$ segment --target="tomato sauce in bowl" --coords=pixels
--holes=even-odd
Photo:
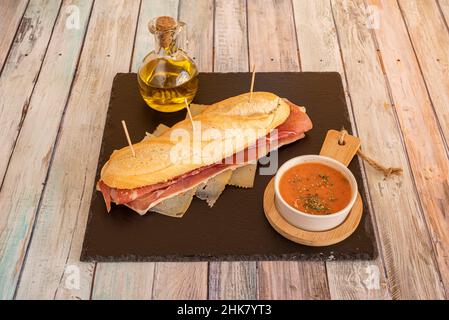
[[[290,168],[280,177],[279,186],[279,191],[282,198],[292,207],[302,212],[314,215],[328,215],[338,212],[343,209],[350,203],[353,193],[350,182],[340,171],[322,163],[314,162],[306,162],[294,166]]]

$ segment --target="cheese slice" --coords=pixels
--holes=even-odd
[[[211,208],[218,199],[221,194],[224,190],[230,179],[232,175],[233,170],[227,170],[220,174],[199,185],[196,191],[195,195],[202,200],[206,201]]]
[[[196,187],[185,192],[163,201],[158,204],[150,209],[150,211],[156,212],[167,216],[181,218],[185,213],[188,209],[190,205],[194,195],[196,191]]]
[[[203,112],[208,105],[198,104],[193,104],[193,103],[189,105],[192,116],[193,117]],[[186,119],[188,119],[188,114],[186,114]]]
[[[150,211],[173,217],[182,217],[188,209],[195,194],[200,200],[205,200],[210,207],[212,207],[218,199],[228,184],[231,185],[243,188],[249,188],[253,187],[255,174],[257,169],[257,163],[256,163],[237,168],[234,170],[230,169],[214,177],[194,188],[178,195],[170,198],[161,202],[157,205],[150,209]],[[153,133],[146,133],[144,140],[159,136],[169,129],[169,127],[160,123]],[[190,105],[192,116],[202,113],[207,106],[207,105],[192,104]]]
[[[152,134],[152,135],[156,136],[160,136],[161,135],[166,131],[171,128],[163,124],[159,124],[158,126]]]
[[[242,188],[252,188],[254,184],[255,175],[257,170],[257,161],[256,163],[243,166],[236,169],[232,172],[232,175],[228,183],[230,185]]]
[[[147,140],[156,137],[152,134],[147,132],[146,131],[145,136],[142,140],[142,141],[146,141]]]

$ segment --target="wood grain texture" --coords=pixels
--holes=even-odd
[[[7,237],[1,239],[7,255],[3,255],[1,263],[2,274],[9,278],[0,281],[0,285],[10,288],[16,288],[17,273],[20,272],[36,213],[50,163],[53,148],[58,131],[60,121],[66,105],[77,64],[85,33],[92,4],[92,0],[70,0],[63,3],[62,10],[74,5],[78,7],[80,20],[79,29],[66,29],[66,15],[60,15],[56,23],[55,29],[44,60],[40,76],[32,95],[29,105],[28,112],[17,140],[4,181],[0,196],[0,210],[10,213],[9,217],[2,221],[2,228],[8,228]],[[7,288],[2,288],[0,292],[5,292]]]
[[[152,296],[155,263],[98,263],[95,273],[95,280],[93,284],[92,299],[150,299]],[[140,65],[143,59],[150,51],[154,50],[154,38],[148,29],[148,22],[155,17],[165,15],[177,17],[178,7],[178,1],[156,0],[143,0],[140,7],[139,17],[135,39],[132,62],[130,71],[137,72]]]
[[[214,64],[214,72],[242,72],[249,71],[248,66],[248,53],[246,13],[246,1],[242,0],[219,0],[215,2],[215,32],[214,43],[215,47]],[[243,262],[210,262],[209,267],[209,299],[256,299],[257,295],[257,263],[253,261],[247,261]]]
[[[208,280],[207,271],[207,262],[197,263],[188,263],[169,262],[165,263],[156,263],[155,267],[152,299],[166,299],[171,300],[186,299],[190,300],[207,299],[207,284]]]
[[[225,299],[250,300],[257,299],[257,263],[253,261],[246,261],[242,262],[210,262],[209,271],[209,294],[208,298],[213,300],[218,299]]]
[[[145,56],[154,49],[155,43],[154,35],[149,32],[148,25],[149,21],[159,16],[170,16],[176,19],[178,15],[179,0],[142,0],[137,29],[131,71],[136,73]]]
[[[292,5],[290,1],[274,1],[248,1],[248,30],[250,58],[250,65],[256,64],[257,71],[299,71],[300,67],[298,59],[294,20],[292,12]],[[259,299],[329,299],[324,262],[259,262],[258,283]]]
[[[330,2],[326,0],[309,1],[305,0],[294,0],[293,2],[299,51],[301,58],[301,66],[303,71],[337,71],[342,76],[346,99],[352,124],[352,129],[357,135],[357,129],[352,111],[352,104],[346,84],[346,78],[341,58],[339,45]],[[342,261],[331,261],[326,263],[326,269],[329,287],[332,299],[389,299],[389,293],[386,284],[384,269],[381,256],[374,261],[364,262]],[[376,286],[368,286],[362,281],[366,280],[360,272],[367,267],[371,270],[379,271]],[[370,206],[370,212],[374,212],[371,203],[370,195],[368,193],[368,206]],[[365,190],[369,190],[366,179],[366,173],[363,177]],[[374,218],[372,223],[376,228],[376,222]],[[363,169],[363,161],[360,165]]]
[[[141,60],[153,45],[153,39],[147,32],[147,22],[153,15],[166,14],[177,17],[178,4],[182,9],[179,17],[187,22],[190,41],[188,49],[203,71],[247,71],[250,63],[256,62],[258,71],[298,70],[311,71],[339,71],[348,83],[347,96],[351,117],[357,120],[353,128],[361,137],[364,150],[388,165],[403,166],[405,176],[386,179],[368,167],[366,175],[381,255],[376,261],[305,263],[263,262],[257,278],[257,262],[241,262],[209,263],[209,299],[285,298],[380,299],[397,298],[444,298],[443,280],[447,290],[447,218],[444,214],[448,199],[447,162],[441,163],[443,156],[448,153],[449,122],[448,45],[449,0],[399,0],[400,18],[396,1],[361,1],[293,0],[294,18],[290,2],[281,0],[247,1],[242,0],[216,1],[215,18],[213,23],[213,1],[142,0],[139,25],[136,20],[140,1],[96,1],[80,63],[67,106],[68,87],[72,80],[85,20],[79,30],[64,29],[62,25],[69,14],[64,8],[71,3],[80,3],[82,16],[91,0],[2,0],[0,4],[0,71],[0,133],[3,142],[0,148],[0,173],[4,181],[0,196],[0,208],[9,214],[0,216],[0,298],[29,298],[74,298],[78,299],[137,298],[207,298],[207,263],[181,264],[146,263],[120,264],[82,264],[79,259],[99,147],[112,79],[116,72],[136,71]],[[381,11],[381,30],[367,30],[365,4],[389,9]],[[250,60],[248,56],[245,7],[249,8]],[[76,289],[71,282],[79,273],[80,287]],[[137,25],[136,45],[131,61],[133,38]],[[344,65],[342,61],[335,27],[338,28]],[[67,110],[61,129],[59,122],[66,106]],[[58,143],[53,147],[57,133]]]
[[[153,289],[154,263],[129,263],[124,262],[120,263],[98,263],[96,268],[94,281],[92,287],[92,299],[97,300],[146,300],[151,298]]]
[[[329,289],[327,283],[325,265],[323,262],[291,262],[271,261],[261,263],[259,270],[259,299],[291,299],[312,300],[330,299]]]
[[[0,2],[0,30],[2,30],[2,37],[0,37],[0,70],[2,70],[3,65],[7,57],[7,55],[14,39],[16,32],[21,21],[29,0],[4,0]]]
[[[371,168],[366,168],[370,191],[382,248],[389,287],[393,298],[411,299],[426,298],[443,298],[438,270],[433,257],[433,250],[414,185],[407,158],[402,141],[402,137],[386,86],[384,76],[371,33],[366,26],[366,14],[363,1],[333,1],[332,6],[339,37],[347,79],[359,135],[364,149],[369,154],[374,154],[388,165],[401,166],[404,170],[403,176],[386,179]]]
[[[402,18],[400,9],[397,3],[385,0],[369,0],[369,4],[379,8],[382,27],[373,30],[381,53],[388,82],[403,135],[416,185],[422,204],[424,216],[429,226],[439,268],[447,292],[449,292],[449,257],[446,252],[449,245],[449,218],[447,214],[449,206],[449,160],[445,148],[444,139],[440,133],[438,121],[436,117],[415,55],[407,34],[407,30]],[[433,73],[431,82],[443,83],[446,78],[440,73]],[[431,10],[432,3],[428,1],[421,3],[420,13]],[[436,15],[422,20],[423,24],[431,19],[437,20]],[[449,33],[447,33],[447,52],[449,52]],[[433,27],[423,27],[429,32]],[[407,8],[404,12],[410,12],[411,8]],[[440,91],[439,97],[446,95]],[[436,6],[434,14],[438,14]],[[449,112],[446,104],[444,109]],[[426,42],[421,37],[420,42]],[[419,5],[420,1],[413,2]],[[415,23],[420,19],[414,19]],[[444,120],[446,115],[442,114]]]
[[[332,158],[342,163],[347,167],[357,153],[360,147],[360,139],[356,136],[351,135],[347,134],[343,136],[341,131],[330,129],[327,134],[320,151],[320,155],[324,155]],[[343,141],[343,143],[340,142]]]
[[[39,112],[40,102],[34,99],[31,107],[28,100],[33,90],[41,63],[43,59],[60,4],[56,2],[49,4],[34,1],[30,3],[10,54],[0,81],[1,108],[0,115],[2,142],[1,146],[2,154],[0,158],[0,175],[2,179],[22,121],[27,120],[27,126],[22,139],[17,146],[17,154],[12,157],[8,174],[3,181],[2,191],[0,195],[0,206],[4,213],[0,218],[0,298],[9,300],[13,297],[33,225],[35,209],[39,200],[42,183],[47,171],[49,159],[45,159],[46,152],[33,147],[43,141],[34,135],[38,130],[42,137],[46,132],[40,127],[36,127],[32,120],[24,118],[28,109],[33,114],[32,118]],[[55,108],[63,108],[70,87],[71,79],[69,75],[60,82],[62,92],[46,96],[50,101],[58,104]],[[39,85],[40,95],[47,90],[49,83]],[[58,69],[60,75],[65,72],[66,64],[61,64]],[[51,67],[53,57],[48,57],[46,66],[47,70]],[[47,13],[40,13],[40,6],[45,6]],[[57,132],[58,121],[53,121],[52,125]],[[68,57],[66,63],[70,63],[72,58]],[[29,164],[28,159],[37,159]],[[22,158],[27,155],[31,158]],[[76,65],[76,53],[74,59]],[[79,39],[78,44],[83,40]]]
[[[33,237],[16,298],[63,299],[88,299],[90,296],[94,265],[89,263],[80,263],[79,259],[95,177],[95,173],[112,82],[113,78],[117,72],[128,72],[130,63],[138,12],[139,2],[115,1],[95,1],[89,26],[74,83],[54,153],[54,157],[35,224]],[[79,274],[79,283],[71,281]]]
[[[208,262],[191,262],[189,263],[156,263],[153,287],[153,299],[206,299],[208,288]],[[213,1],[209,0],[180,0],[178,16],[180,20],[187,24],[187,37],[188,45],[186,49],[190,57],[192,57],[197,65],[200,72],[213,71]]]
[[[444,16],[442,16],[436,1],[416,0],[418,1],[400,1],[399,3],[408,31],[422,71],[432,103],[434,109],[446,143],[446,148],[449,143],[449,55],[449,31],[448,27],[449,19],[449,0],[440,0],[441,9]]]
[[[214,2],[211,0],[180,0],[178,13],[179,19],[187,24],[186,32],[187,42],[186,50],[190,56],[196,63],[200,72],[204,72],[213,71],[213,32],[214,18],[213,14],[214,8]]]
[[[323,0],[310,1],[306,0],[293,0],[293,5],[299,52],[301,57],[301,67],[303,71],[338,71],[344,79],[344,72],[342,64],[336,30],[329,1]],[[346,81],[343,81],[344,86]]]
[[[14,147],[20,128],[28,110],[29,100],[38,77],[43,59],[48,45],[59,9],[62,1],[31,0],[29,4],[22,20],[0,77],[0,135],[2,139],[0,146],[0,180],[2,180],[6,171],[10,157]]]
[[[445,19],[446,24],[449,24],[449,0],[437,0],[437,2],[439,6],[444,19]]]
[[[248,42],[246,4],[246,0],[217,0],[215,3],[214,40],[214,46],[215,50],[214,59],[214,72],[244,72],[249,71],[248,64]]]
[[[299,66],[296,36],[291,2],[284,0],[269,0],[265,1],[247,1],[248,13],[248,28],[250,65],[256,64],[256,71],[299,71]]]
[[[335,300],[386,300],[391,298],[389,292],[388,285],[383,270],[379,268],[381,261],[374,261],[329,262],[326,265],[328,277],[328,282],[331,298]]]

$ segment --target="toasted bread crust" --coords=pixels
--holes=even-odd
[[[181,121],[158,137],[142,141],[133,145],[137,157],[133,157],[129,146],[113,152],[110,158],[101,170],[101,180],[111,188],[124,189],[132,189],[167,181],[175,177],[207,165],[215,163],[256,143],[257,139],[266,135],[286,120],[290,112],[290,108],[283,100],[274,94],[266,92],[254,92],[250,103],[248,93],[233,97],[214,104],[208,107],[200,114],[194,117],[195,130],[188,119]],[[201,145],[200,150],[220,150],[220,152],[199,156],[195,148]],[[177,157],[177,163],[173,163],[171,154],[177,149],[181,155]],[[173,139],[180,134],[186,134],[190,137],[179,144],[180,139]],[[200,136],[201,128],[201,140],[197,143],[192,141],[193,135]],[[234,133],[228,129],[235,129]],[[221,137],[217,139],[217,135]]]

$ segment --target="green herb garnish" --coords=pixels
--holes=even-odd
[[[312,195],[314,196],[309,196],[304,199],[304,208],[309,210],[322,211],[328,211],[329,209],[326,205],[317,195]]]

